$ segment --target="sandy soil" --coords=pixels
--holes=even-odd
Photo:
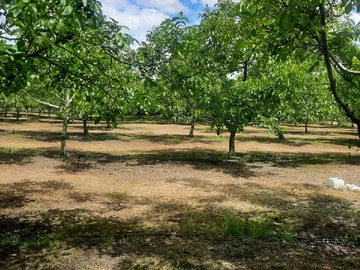
[[[286,141],[282,142],[264,130],[251,127],[237,137],[236,146],[239,155],[236,159],[214,163],[204,159],[197,162],[196,156],[203,157],[209,151],[216,151],[221,155],[227,152],[227,133],[218,138],[207,126],[197,125],[194,139],[188,137],[189,126],[184,125],[128,123],[119,125],[117,129],[107,129],[103,126],[90,126],[90,136],[83,137],[80,122],[70,124],[68,146],[70,158],[67,162],[52,153],[59,151],[61,121],[43,119],[39,121],[0,121],[0,146],[4,153],[19,153],[28,151],[30,155],[18,156],[5,155],[0,162],[0,214],[10,217],[24,216],[28,219],[37,218],[45,211],[59,210],[64,211],[80,209],[107,218],[111,217],[126,221],[141,219],[150,227],[160,227],[169,222],[169,216],[173,205],[203,209],[207,207],[215,207],[251,213],[282,210],[277,204],[288,204],[294,207],[304,204],[318,196],[337,198],[351,203],[352,207],[360,208],[360,192],[334,190],[324,185],[329,177],[343,178],[347,183],[360,184],[360,166],[356,161],[353,165],[351,160],[358,157],[360,153],[356,147],[348,148],[348,143],[356,138],[356,130],[350,127],[344,128],[335,128],[331,126],[310,126],[310,134],[304,134],[302,127],[285,127]],[[284,154],[303,155],[309,159],[331,155],[350,162],[313,163],[297,165],[276,162],[282,159]],[[112,269],[115,259],[92,255],[99,258],[93,262],[102,266],[90,265],[90,269]],[[266,156],[263,160],[241,162],[242,157],[253,154]],[[184,154],[195,159],[175,158]],[[170,153],[172,157],[168,160],[163,156]],[[81,251],[82,260],[88,255]],[[40,154],[34,155],[33,150],[38,150]],[[78,266],[70,269],[85,269]],[[67,256],[65,260],[73,260]]]
[[[35,156],[24,162],[4,163],[0,164],[1,184],[9,184],[26,181],[31,187],[41,182],[59,182],[69,184],[69,189],[65,193],[82,193],[97,194],[113,192],[124,193],[128,196],[155,201],[174,201],[185,204],[198,204],[205,198],[226,196],[226,187],[231,185],[242,186],[252,190],[260,190],[265,187],[301,194],[321,192],[359,203],[359,194],[355,192],[334,191],[324,186],[328,177],[339,177],[350,183],[360,185],[360,166],[341,164],[318,165],[297,167],[279,167],[270,162],[254,163],[248,164],[248,172],[241,175],[232,175],[217,166],[201,168],[190,163],[158,162],[143,164],[136,161],[111,161],[111,155],[95,160],[78,159],[71,164],[80,168],[79,171],[68,169],[61,160],[42,156]],[[91,136],[85,140],[81,134],[81,123],[70,124],[68,147],[68,151],[105,153],[114,155],[154,153],[170,151],[216,151],[227,153],[227,134],[217,138],[207,126],[196,126],[196,138],[187,138],[189,128],[185,125],[143,124],[134,123],[120,124],[117,129],[106,129],[102,126],[90,126]],[[355,139],[355,129],[312,126],[308,135],[303,133],[302,127],[286,127],[286,137],[294,143],[281,143],[265,130],[248,127],[245,132],[239,135],[236,144],[237,152],[244,154],[248,152],[271,153],[303,153],[316,155],[324,153],[357,156],[360,152],[356,147],[350,149],[345,145],[337,144],[337,139]],[[32,122],[6,122],[0,124],[0,146],[13,150],[22,149],[58,150],[59,146],[57,139],[62,123],[44,120],[40,123]],[[39,197],[49,208],[61,206],[67,208],[80,207],[72,204],[69,198],[52,194],[33,194],[34,198]],[[148,207],[142,204],[111,213],[121,217],[138,215]],[[221,203],[225,206],[244,207],[237,204],[238,199],[231,198]],[[81,207],[90,208],[102,207],[94,201],[85,203]],[[317,139],[320,143],[310,143],[305,140]],[[104,133],[108,137],[97,137]],[[246,205],[251,209],[258,207]]]

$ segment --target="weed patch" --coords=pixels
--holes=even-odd
[[[273,234],[273,230],[272,226],[269,221],[260,221],[250,220],[246,216],[244,219],[236,216],[230,213],[226,213],[223,220],[222,228],[222,232],[225,237],[235,237],[242,240],[248,237],[256,239],[267,239]]]

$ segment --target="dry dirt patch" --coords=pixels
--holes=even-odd
[[[237,252],[240,243],[222,240],[196,239],[194,246],[190,246],[188,241],[171,236],[174,230],[186,231],[203,226],[219,217],[218,212],[230,211],[242,217],[270,216],[279,224],[291,224],[295,218],[301,218],[302,226],[315,235],[323,231],[359,229],[360,193],[334,190],[325,187],[327,177],[340,177],[351,183],[360,185],[359,151],[355,148],[348,149],[347,143],[354,139],[354,129],[313,126],[311,134],[303,135],[299,127],[287,127],[287,141],[280,142],[265,130],[250,128],[240,135],[236,145],[239,156],[234,160],[229,161],[223,158],[227,148],[227,134],[220,138],[213,135],[206,126],[197,126],[195,138],[187,138],[188,127],[183,125],[143,124],[130,123],[122,124],[116,129],[107,129],[101,126],[90,126],[90,137],[81,136],[81,122],[70,125],[69,143],[70,159],[63,160],[57,156],[60,122],[47,121],[18,123],[6,122],[0,124],[0,144],[2,148],[0,163],[0,213],[3,227],[1,231],[33,230],[52,235],[57,231],[64,231],[78,237],[73,240],[59,241],[63,247],[45,245],[45,249],[63,250],[64,254],[51,255],[47,252],[35,259],[30,248],[0,248],[0,265],[14,269],[23,263],[21,256],[29,256],[24,269],[65,269],[67,265],[74,269],[136,269],[136,265],[145,265],[150,269],[237,269],[247,267],[253,259],[259,264],[269,256],[279,256],[269,262],[279,265],[288,258],[281,243],[276,245],[274,253],[267,249],[263,258],[250,250],[246,243],[242,243],[242,253]],[[299,264],[306,264],[306,258],[319,247],[315,245],[313,249],[306,247],[302,253],[294,246],[292,255]],[[342,247],[350,259],[349,265],[359,263],[354,259],[359,252],[359,247]],[[131,238],[120,238],[124,234],[143,234],[143,226],[148,236]],[[318,266],[332,268],[326,262],[325,258],[319,259]],[[333,254],[334,250],[324,251],[325,245],[317,251],[324,255]],[[355,210],[353,218],[347,214],[348,206]],[[324,220],[320,227],[314,219]],[[178,254],[188,259],[180,261]],[[208,246],[209,250],[201,252],[204,246]],[[81,232],[90,233],[87,239]],[[102,234],[94,236],[90,232]],[[195,226],[190,222],[201,223]]]

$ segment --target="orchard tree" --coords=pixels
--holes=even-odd
[[[243,131],[245,126],[253,122],[257,115],[257,107],[258,103],[257,88],[254,93],[252,88],[250,86],[251,80],[246,81],[229,79],[230,78],[221,78],[218,85],[214,85],[212,89],[210,106],[209,106],[208,111],[210,112],[212,121],[211,126],[216,128],[218,136],[223,132],[224,127],[230,132],[228,156],[231,157],[235,155],[235,139],[237,132]]]
[[[293,1],[271,0],[244,0],[234,5],[233,9],[237,11],[237,15],[242,17],[248,27],[243,29],[254,36],[248,41],[253,43],[256,48],[266,50],[270,53],[276,55],[279,60],[284,59],[290,56],[295,56],[302,60],[306,60],[309,55],[317,54],[322,57],[327,73],[329,89],[337,103],[343,110],[349,119],[357,125],[360,139],[360,112],[354,102],[360,99],[359,91],[351,92],[341,87],[345,81],[357,88],[360,72],[356,70],[353,59],[360,59],[359,49],[356,43],[359,36],[359,30],[349,18],[351,11],[360,7],[360,1],[352,0],[311,0],[307,1],[297,0]],[[339,74],[338,78],[335,73]]]
[[[186,27],[187,19],[181,16],[165,20],[159,26],[154,28],[147,36],[148,44],[143,44],[143,47],[139,50],[145,58],[148,65],[143,70],[147,75],[146,86],[151,88],[156,100],[159,105],[159,110],[163,115],[176,120],[180,117],[185,117],[191,125],[189,136],[193,136],[195,122],[201,120],[204,116],[204,108],[209,101],[207,94],[208,79],[206,74],[207,70],[202,63],[202,56],[199,50],[198,35],[197,26]]]
[[[122,91],[126,83],[125,77],[129,76],[130,63],[128,58],[130,50],[129,45],[133,41],[131,37],[121,33],[123,27],[118,25],[116,21],[107,19],[102,13],[100,3],[95,0],[35,0],[25,0],[17,1],[7,0],[0,4],[1,21],[0,26],[1,41],[0,46],[0,84],[2,88],[14,92],[22,90],[33,92],[40,88],[56,95],[62,102],[61,109],[63,117],[62,146],[61,154],[66,156],[67,123],[69,118],[71,104],[77,95],[87,95],[86,91],[100,93],[111,96],[109,88],[115,88]],[[35,98],[44,104],[52,105],[48,102]],[[116,73],[119,69],[127,71],[124,73]],[[52,104],[56,109],[59,105]]]
[[[280,120],[285,121],[305,124],[305,132],[308,132],[308,122],[317,122],[324,119],[329,119],[333,113],[333,100],[328,90],[328,86],[326,78],[326,70],[313,70],[313,64],[318,59],[309,59],[300,63],[297,59],[289,59],[282,62],[270,61],[266,63],[264,71],[259,78],[257,87],[262,88],[260,95],[267,95],[262,98],[267,105],[260,108],[259,114],[268,119],[270,124],[270,129],[281,138],[282,133],[279,124]]]
[[[242,34],[242,19],[236,16],[232,1],[222,1],[218,3],[217,9],[213,10],[206,8],[203,14],[198,30],[198,48],[201,53],[202,65],[210,82],[209,84],[211,101],[207,109],[212,118],[212,126],[217,127],[217,134],[221,133],[224,127],[230,132],[228,157],[235,155],[235,139],[236,133],[243,130],[245,126],[253,122],[257,115],[257,109],[260,105],[264,107],[264,103],[259,103],[259,88],[253,88],[253,81],[257,77],[259,64],[263,61],[260,53],[256,54],[251,51],[248,46],[247,37]]]
[[[11,105],[10,98],[6,95],[4,93],[0,92],[0,106],[3,112],[5,118],[6,117],[8,116],[8,112],[11,107]]]

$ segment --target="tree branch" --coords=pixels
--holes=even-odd
[[[38,99],[31,96],[30,94],[23,90],[22,92],[24,93],[31,99],[38,103],[48,106],[53,108],[58,109],[61,107],[44,101]]]
[[[330,50],[329,52],[329,56],[335,65],[342,71],[351,75],[360,76],[360,71],[356,71],[347,69],[335,56],[331,54]]]
[[[320,31],[319,44],[322,50],[327,71],[330,85],[330,89],[336,101],[345,112],[348,117],[355,123],[359,126],[360,124],[360,119],[356,117],[355,113],[348,103],[341,97],[337,89],[337,83],[333,72],[333,68],[331,62],[331,58],[330,53],[327,42],[327,34],[325,30],[326,26],[326,18],[324,4],[320,2],[319,7],[321,18],[321,24],[323,28]]]

